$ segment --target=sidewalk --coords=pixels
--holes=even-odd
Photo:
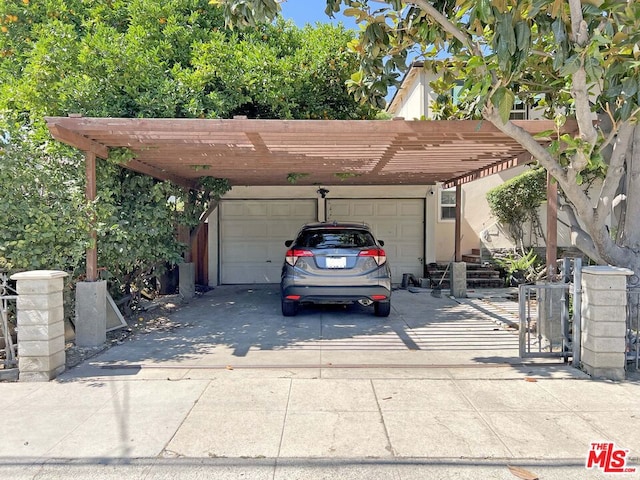
[[[285,321],[279,314],[277,296],[272,288],[223,287],[208,293],[171,315],[174,328],[136,337],[64,373],[57,381],[37,384],[0,383],[0,394],[10,414],[4,416],[0,452],[0,474],[4,478],[199,478],[379,478],[402,479],[435,478],[518,478],[507,466],[521,467],[542,479],[640,478],[640,473],[610,475],[584,468],[591,442],[613,442],[617,448],[628,449],[627,467],[640,467],[640,381],[633,379],[619,383],[592,380],[566,365],[552,363],[524,364],[517,357],[517,336],[469,304],[407,291],[394,293],[394,309],[389,319],[380,319],[360,310],[317,309]]]

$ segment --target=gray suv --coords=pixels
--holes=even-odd
[[[383,317],[390,315],[391,273],[383,248],[384,242],[375,239],[369,227],[365,224],[333,222],[305,225],[299,232],[295,240],[289,240],[285,242],[287,249],[281,277],[281,297],[282,315],[287,316],[295,316],[301,303],[315,303],[344,304],[358,302],[366,306],[373,304],[375,315]]]

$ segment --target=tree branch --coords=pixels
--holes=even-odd
[[[571,243],[585,253],[596,262],[604,264],[605,263],[598,253],[595,245],[588,233],[584,231],[580,225],[575,212],[572,206],[565,203],[559,208],[567,215],[569,222],[569,226],[571,233]]]
[[[491,105],[487,104],[483,110],[483,116],[500,130],[520,143],[526,150],[530,152],[535,159],[556,179],[565,195],[572,204],[585,224],[592,222],[595,212],[593,207],[589,198],[575,180],[575,172],[566,172],[544,147],[535,140],[532,135],[520,127],[509,121],[503,123],[497,110]]]
[[[201,214],[198,225],[190,232],[190,243],[192,244],[197,237],[201,229],[204,225],[206,220],[213,212],[217,208],[219,204],[219,199],[214,199],[210,201],[210,202],[208,207],[206,211]]]
[[[519,143],[537,160],[550,172],[552,176],[558,180],[562,187],[567,183],[566,174],[564,170],[542,145],[535,140],[532,135],[522,128],[509,121],[503,123],[498,111],[491,104],[487,104],[483,110],[483,116],[500,130],[514,139]]]
[[[571,91],[575,101],[576,120],[577,120],[581,136],[593,148],[597,141],[597,132],[593,124],[593,117],[590,105],[586,71],[584,67],[584,58],[582,58],[579,69],[573,74]],[[572,30],[571,35],[572,41],[581,47],[585,47],[589,40],[587,25],[583,18],[581,0],[569,0]],[[579,172],[585,167],[581,164],[588,161],[581,155],[579,155],[574,166]],[[585,152],[585,156],[590,155],[590,152]]]
[[[460,30],[451,22],[429,2],[425,0],[411,0],[406,3],[420,8],[424,11],[444,29],[444,30],[469,48],[475,55],[483,57],[482,53],[478,47],[473,41],[471,37]]]
[[[611,213],[613,199],[619,186],[621,179],[625,172],[624,165],[626,156],[635,126],[627,122],[620,129],[613,144],[613,148],[608,167],[606,176],[603,183],[600,194],[600,199],[596,208],[596,217],[602,219]]]

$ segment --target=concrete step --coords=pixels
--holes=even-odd
[[[467,263],[470,264],[480,264],[481,262],[481,257],[478,253],[478,255],[472,254],[465,254],[463,255],[462,256],[462,261]]]
[[[467,263],[467,288],[502,288],[505,284],[505,280],[500,276],[500,272],[491,267],[471,263]],[[435,286],[439,284],[441,288],[450,288],[450,283],[449,276],[450,272],[445,264],[431,264],[427,266],[427,271],[429,278],[429,282],[431,286]]]

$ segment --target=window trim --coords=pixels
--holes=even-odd
[[[443,217],[443,207],[453,207],[455,210],[456,206],[455,198],[456,186],[448,189],[444,189],[438,188],[438,221],[442,223],[450,223],[455,222],[455,214],[453,218]],[[442,196],[443,192],[454,192],[454,203],[442,203]]]

